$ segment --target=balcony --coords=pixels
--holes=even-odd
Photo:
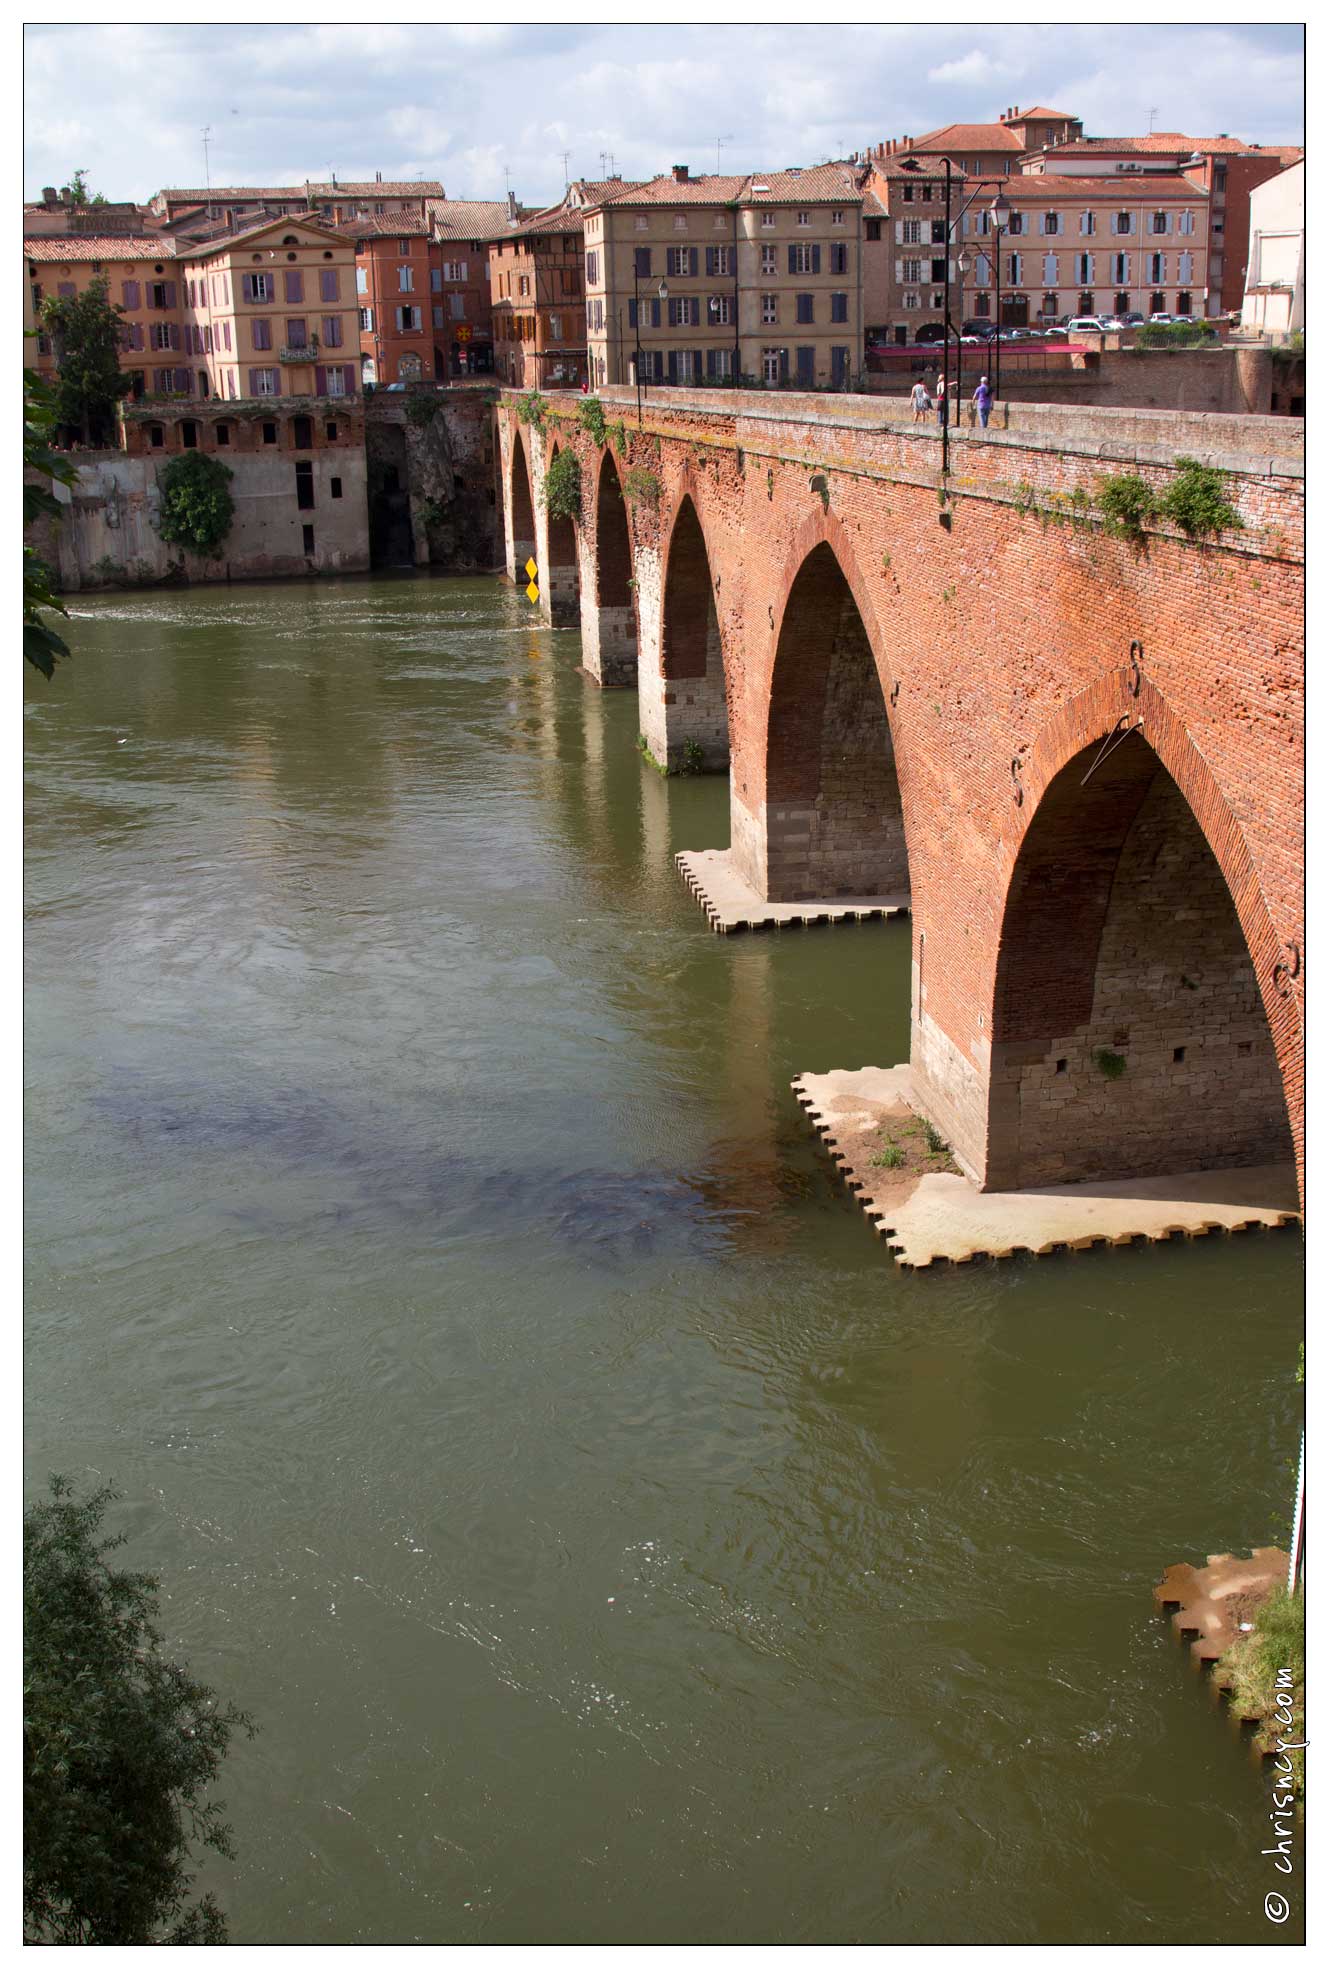
[[[278,353],[280,363],[305,363],[318,361],[319,355],[318,338],[312,338],[305,344],[281,347]]]

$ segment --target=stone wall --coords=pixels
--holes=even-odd
[[[381,558],[393,565],[404,559],[454,572],[491,571],[503,563],[492,395],[488,390],[424,388],[417,392],[376,391],[366,400],[366,440],[370,461],[371,520],[376,539],[395,543]],[[384,481],[384,468],[397,469],[399,493],[392,493]],[[405,509],[399,512],[394,501],[405,499]],[[401,545],[409,529],[409,545]]]

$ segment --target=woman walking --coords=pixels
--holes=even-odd
[[[993,396],[986,376],[982,376],[972,398],[977,408],[979,423],[982,428],[987,429],[993,400]]]
[[[931,402],[926,384],[921,379],[913,385],[910,398],[913,411],[913,420],[915,424],[925,421]]]

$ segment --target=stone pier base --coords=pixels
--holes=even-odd
[[[909,913],[909,895],[844,896],[784,902],[763,899],[740,872],[730,850],[684,851],[675,856],[679,870],[706,914],[712,929],[721,934],[745,930],[880,920]]]
[[[961,1263],[978,1258],[1128,1244],[1294,1224],[1300,1221],[1295,1167],[1291,1164],[1103,1181],[1001,1192],[981,1192],[954,1169],[945,1145],[931,1151],[913,1097],[909,1066],[802,1075],[791,1084],[797,1097],[849,1187],[900,1265],[918,1269],[939,1260]],[[899,1166],[882,1167],[881,1156],[904,1158]]]

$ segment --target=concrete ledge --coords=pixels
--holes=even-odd
[[[909,896],[853,896],[774,903],[761,897],[737,870],[730,850],[684,851],[674,857],[681,874],[706,914],[712,929],[721,935],[746,930],[881,920],[909,913]]]
[[[957,1263],[1027,1251],[1035,1254],[1280,1226],[1299,1222],[1295,1169],[1289,1164],[1064,1185],[1013,1192],[980,1192],[961,1174],[876,1168],[871,1160],[883,1147],[883,1129],[917,1122],[908,1065],[799,1076],[791,1086],[849,1187],[901,1266],[918,1269],[941,1260]]]
[[[1254,1548],[1248,1560],[1229,1554],[1210,1555],[1202,1569],[1185,1562],[1168,1567],[1152,1593],[1158,1609],[1171,1612],[1171,1624],[1178,1639],[1189,1645],[1192,1658],[1203,1667],[1214,1665],[1239,1638],[1243,1622],[1288,1578],[1289,1554],[1275,1547]]]

